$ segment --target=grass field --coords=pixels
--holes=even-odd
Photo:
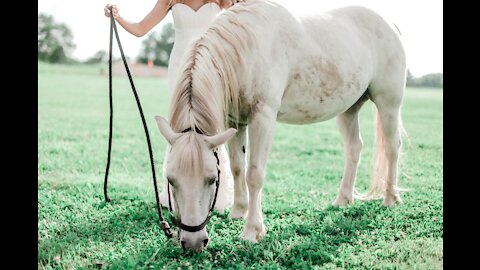
[[[214,214],[207,229],[212,240],[207,250],[197,254],[183,251],[176,241],[166,239],[158,225],[147,147],[140,119],[127,78],[114,78],[114,135],[109,193],[113,203],[104,203],[102,187],[106,160],[108,133],[108,78],[99,76],[101,66],[55,66],[39,63],[38,104],[38,269],[159,269],[236,268],[275,269],[279,268],[352,269],[443,269],[443,90],[419,89],[407,89],[403,109],[403,120],[410,142],[405,141],[399,185],[413,190],[403,194],[403,204],[390,208],[381,207],[381,200],[361,202],[339,209],[330,206],[335,197],[343,171],[343,158],[342,141],[334,120],[312,125],[298,126],[278,124],[268,164],[263,200],[263,206],[267,235],[259,244],[251,244],[239,239],[244,220],[228,220],[225,215]],[[165,143],[154,122],[154,115],[168,115],[166,79],[140,78],[135,80],[149,127],[156,161],[157,175],[161,175]],[[373,112],[371,103],[367,103],[361,113],[361,128],[364,144],[356,186],[362,192],[368,188],[372,161],[373,139]]]

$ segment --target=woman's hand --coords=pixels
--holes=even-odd
[[[104,9],[105,16],[110,18],[111,14],[110,8],[112,8],[113,18],[128,32],[135,36],[140,37],[147,33],[165,17],[169,10],[169,4],[170,0],[157,0],[157,2],[152,10],[139,22],[130,22],[126,20],[119,15],[118,10],[116,5],[107,4]]]
[[[117,19],[119,17],[118,10],[118,9],[116,5],[107,4],[104,9],[105,15],[106,17],[110,17],[110,7],[114,6],[113,7],[112,9],[113,13],[114,19]]]

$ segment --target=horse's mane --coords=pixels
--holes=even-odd
[[[228,115],[238,116],[239,110],[239,98],[241,83],[241,75],[247,66],[244,57],[248,52],[249,48],[254,44],[254,35],[248,24],[240,23],[241,16],[256,16],[257,14],[255,6],[263,1],[251,0],[240,5],[236,5],[220,14],[205,33],[201,37],[191,44],[184,57],[172,99],[170,114],[170,125],[175,132],[180,132],[188,128],[200,130],[203,134],[210,135],[216,134],[225,128]]]

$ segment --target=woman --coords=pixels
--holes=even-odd
[[[204,1],[194,0],[186,1],[164,0],[158,0],[153,9],[148,13],[144,19],[137,23],[133,23],[126,20],[120,16],[116,5],[113,5],[113,15],[116,21],[128,32],[138,37],[144,36],[147,33],[165,17],[171,9],[175,30],[175,39],[173,48],[170,56],[168,70],[169,100],[173,95],[173,87],[178,74],[179,63],[184,53],[189,42],[198,37],[204,32],[222,9],[228,8],[238,2],[243,2],[236,0],[222,0]],[[219,191],[215,208],[218,212],[223,213],[225,209],[231,207],[233,200],[233,179],[230,168],[228,156],[225,147],[221,146],[219,153],[221,176]],[[168,207],[167,182],[165,174],[163,176],[164,183],[163,190],[159,196],[162,205]],[[108,3],[104,9],[106,17],[110,17],[110,9],[111,5]],[[169,150],[169,146],[166,148],[165,161]],[[163,170],[165,173],[165,163]]]

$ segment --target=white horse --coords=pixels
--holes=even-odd
[[[358,111],[367,100],[373,101],[377,109],[376,132],[377,154],[370,192],[371,196],[383,193],[383,205],[392,205],[400,201],[397,188],[397,166],[401,142],[401,120],[400,113],[406,77],[406,65],[405,54],[397,31],[375,12],[362,7],[348,7],[306,17],[296,17],[279,4],[269,1],[251,0],[235,6],[221,14],[207,31],[193,43],[186,55],[172,101],[169,125],[165,119],[156,117],[160,131],[171,145],[171,153],[166,161],[166,171],[173,195],[178,218],[184,226],[198,229],[187,231],[181,228],[180,239],[184,248],[199,250],[209,243],[205,228],[197,225],[205,222],[215,195],[215,183],[217,179],[217,162],[213,151],[220,145],[228,142],[231,170],[234,175],[234,204],[230,214],[230,218],[247,218],[241,238],[255,243],[266,234],[261,207],[261,193],[266,173],[267,158],[270,150],[276,121],[294,124],[314,123],[337,117],[337,123],[344,140],[345,168],[338,194],[332,205],[342,206],[353,202],[355,181],[362,141],[359,131]],[[245,150],[247,126],[249,159],[247,167]]]

